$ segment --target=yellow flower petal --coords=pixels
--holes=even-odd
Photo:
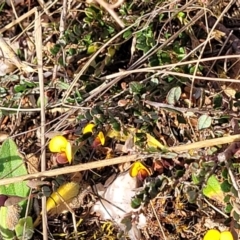
[[[110,129],[107,133],[107,137],[112,138],[114,138],[119,141],[125,142],[129,137],[130,136],[127,136],[131,134],[126,135],[122,132],[114,130],[115,129]]]
[[[70,142],[67,142],[66,148],[65,151],[67,158],[69,163],[71,164],[72,160],[72,147]]]
[[[92,133],[93,131],[94,126],[95,128],[95,124],[91,123],[88,124],[84,127],[82,131],[84,133],[82,134]]]
[[[105,138],[103,132],[100,131],[94,140],[91,146],[94,148],[96,148],[100,145],[102,145],[102,147],[105,143]]]
[[[208,230],[203,239],[204,240],[220,240],[220,233],[219,231],[215,229],[210,229],[212,230]]]
[[[99,139],[101,143],[101,145],[104,145],[105,143],[105,139],[104,135],[102,131],[100,131],[97,136]]]
[[[161,144],[158,140],[149,134],[147,132],[146,137],[147,135],[147,141],[148,147],[159,148],[163,150],[164,148],[165,150],[165,146]]]
[[[49,150],[52,152],[65,152],[65,149],[68,143],[68,140],[64,137],[60,135],[54,137],[50,140],[49,145]]]
[[[143,173],[144,171],[144,175],[150,176],[151,174],[151,173],[148,168],[144,166],[141,162],[137,161],[134,163],[133,163],[129,171],[130,176],[133,177],[135,177],[140,173],[138,172]]]
[[[225,231],[221,232],[220,236],[220,240],[234,240],[233,237],[232,233],[229,231]]]

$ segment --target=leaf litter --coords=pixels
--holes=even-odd
[[[110,3],[95,1],[81,3],[76,1],[57,1],[51,4],[38,1],[0,1],[1,60],[0,75],[0,86],[1,180],[9,179],[33,173],[38,175],[29,180],[0,185],[1,202],[0,215],[0,231],[3,239],[46,239],[46,232],[53,239],[202,239],[212,233],[236,239],[239,234],[239,223],[240,209],[238,185],[239,165],[239,60],[239,5],[238,1],[193,1],[137,1],[133,2],[121,1]],[[37,10],[41,16],[42,46],[36,46],[34,23]],[[46,146],[42,146],[40,128],[42,117],[40,112],[44,105]],[[39,60],[36,54],[40,50],[43,56],[42,73],[44,88],[40,90]],[[117,157],[124,158],[136,155],[131,163],[113,164]],[[48,197],[45,212],[40,208],[43,196]],[[87,170],[79,172],[76,167],[92,164]],[[60,173],[53,177],[49,173],[54,169],[58,169]],[[76,168],[75,173],[66,172],[71,165]],[[47,216],[48,227],[39,223]],[[64,140],[64,144],[51,141],[57,138]],[[96,165],[109,159],[108,166]],[[43,148],[47,151],[45,159],[41,159]],[[46,164],[46,171],[40,172],[44,160]]]

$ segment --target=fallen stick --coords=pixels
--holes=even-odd
[[[66,174],[87,170],[99,168],[112,165],[119,164],[127,162],[135,161],[139,159],[143,159],[148,157],[152,157],[161,155],[160,151],[159,153],[149,154],[136,154],[124,156],[108,159],[91,162],[57,169],[31,174],[10,178],[0,179],[0,185],[5,185],[13,183],[18,182],[35,179],[38,178],[51,177],[59,175]],[[178,146],[170,147],[167,150],[179,153],[177,152],[185,152],[190,150],[203,148],[208,147],[236,142],[240,142],[240,133],[235,135],[201,141]]]

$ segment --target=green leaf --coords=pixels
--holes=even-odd
[[[24,92],[26,90],[26,86],[24,85],[15,85],[14,87],[14,91],[18,93],[19,92]]]
[[[186,193],[187,198],[190,203],[195,203],[197,196],[197,192],[194,190],[188,190]]]
[[[45,107],[48,103],[48,97],[46,96],[44,96],[44,105]],[[41,107],[41,97],[39,97],[37,101],[37,107]]]
[[[33,217],[28,217],[26,218],[21,218],[15,228],[17,238],[20,240],[31,239],[33,235],[34,231],[33,223],[32,218]]]
[[[61,45],[60,44],[56,44],[53,48],[50,49],[50,51],[52,54],[52,55],[56,56],[60,50],[61,49]]]
[[[192,180],[194,184],[199,184],[200,183],[200,179],[198,175],[194,173],[192,175]]]
[[[227,204],[227,205],[224,210],[225,210],[226,213],[231,213],[231,212],[233,208],[231,204]]]
[[[211,126],[212,120],[212,118],[210,116],[206,115],[202,115],[198,120],[198,129],[200,130],[205,129]]]
[[[17,147],[13,140],[9,139],[4,141],[0,150],[0,178],[9,178],[18,176],[25,175],[27,174],[27,170],[24,163],[23,159],[19,156]],[[17,196],[25,198],[29,195],[29,189],[25,181],[21,181],[23,182],[18,182],[6,185],[4,185],[0,186],[0,194],[9,196],[9,195],[13,196]],[[9,231],[6,231],[6,213],[9,208],[10,207],[1,207],[0,214],[0,228],[1,234],[9,234],[8,236],[11,238],[12,233],[9,233]],[[26,201],[21,201],[19,204],[20,208],[22,206],[24,211],[26,206]],[[22,213],[25,214],[25,212]],[[6,238],[7,240],[7,235]]]
[[[92,54],[96,52],[99,48],[97,45],[97,44],[94,43],[92,44],[89,46],[88,46],[87,50],[87,54]]]
[[[5,88],[1,87],[0,88],[0,97],[3,97],[7,95],[7,90]]]
[[[231,198],[231,195],[226,195],[224,198],[224,202],[227,203],[229,203]]]
[[[111,123],[111,125],[114,130],[119,132],[120,130],[121,132],[121,126],[119,122],[117,120],[113,119]]]
[[[224,194],[221,188],[221,186],[216,176],[214,175],[213,175],[208,178],[206,187],[203,188],[203,194],[207,197],[220,203],[224,204]]]
[[[173,88],[169,91],[166,99],[169,104],[174,105],[175,105],[178,100],[180,99],[181,93],[181,88],[179,87],[175,87]]]
[[[135,209],[139,207],[141,204],[142,200],[140,198],[134,197],[136,198],[132,199],[131,203],[131,207]]]
[[[230,192],[231,188],[231,184],[227,181],[229,180],[226,180],[221,183],[221,188],[223,192]]]
[[[216,95],[213,99],[213,105],[214,109],[220,108],[222,105],[222,96],[220,95]]]
[[[131,82],[129,85],[129,87],[130,93],[135,94],[139,94],[141,91],[143,87],[143,85],[141,83],[137,82]]]
[[[23,159],[19,156],[17,147],[13,140],[9,139],[4,141],[0,150],[0,178],[7,178],[19,176],[27,174],[27,170],[24,163]],[[29,193],[29,189],[26,184],[25,182],[17,182],[12,184],[1,186],[0,187],[0,194],[7,195],[14,195],[22,197],[27,197]]]
[[[129,30],[125,31],[123,35],[123,38],[126,39],[130,38],[132,36],[132,32],[129,28]]]
[[[69,88],[69,84],[61,81],[57,81],[56,84],[56,86],[62,90],[67,90]]]
[[[240,92],[236,92],[235,97],[238,101],[240,98]]]

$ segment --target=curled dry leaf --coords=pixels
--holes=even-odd
[[[31,153],[32,154],[28,154],[26,157],[28,169],[28,171],[30,174],[33,173],[40,172],[38,171],[39,167],[39,158],[33,154]]]
[[[24,200],[26,200],[26,198],[17,196],[8,196],[7,200],[5,201],[4,206],[8,207],[11,206],[16,205],[20,202]]]
[[[3,57],[4,61],[3,59],[2,64],[0,64],[0,76],[3,76],[11,72],[17,67],[22,70],[29,73],[30,72],[34,72],[34,69],[33,69],[29,66],[21,61],[13,49],[15,49],[14,44],[8,43],[11,41],[5,39],[0,36],[0,44],[1,52],[0,57]]]
[[[13,72],[16,68],[16,66],[15,65],[11,63],[6,60],[0,60],[0,76],[3,76],[7,74],[8,73]]]
[[[122,99],[118,101],[118,106],[122,107],[126,106],[129,102],[129,101],[125,99]]]
[[[27,186],[33,189],[37,189],[39,187],[43,185],[51,185],[50,182],[46,181],[36,180],[28,180],[27,182]]]

